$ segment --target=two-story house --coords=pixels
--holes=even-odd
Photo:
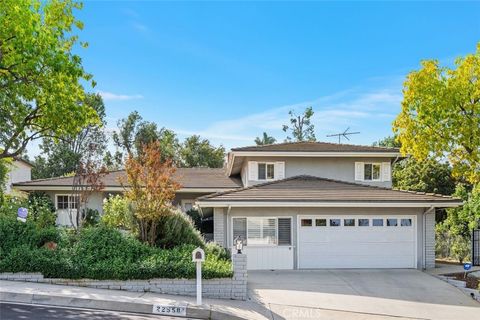
[[[435,209],[462,205],[461,200],[441,195],[392,190],[391,166],[400,156],[399,149],[315,142],[302,142],[238,148],[232,149],[228,156],[226,169],[178,169],[177,178],[183,187],[178,193],[175,202],[186,209],[195,203],[205,216],[213,216],[213,240],[226,248],[233,248],[236,238],[243,241],[249,269],[375,268],[432,268],[435,262]],[[55,197],[58,210],[71,206],[68,192],[64,195],[58,192],[68,190],[64,185],[71,185],[71,178],[58,178],[15,184],[21,190],[43,190]],[[125,172],[117,171],[109,174],[105,179],[105,189],[93,206],[101,210],[101,199],[111,192],[119,192],[121,188],[117,178]]]
[[[19,157],[15,157],[12,162],[8,164],[8,170],[5,183],[5,186],[0,186],[0,188],[4,188],[5,193],[11,195],[16,195],[13,188],[13,184],[20,182],[31,181],[31,172],[33,165],[28,161],[24,159]]]

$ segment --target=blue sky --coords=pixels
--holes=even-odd
[[[362,133],[352,137],[351,143],[368,144],[391,133],[391,123],[400,109],[402,83],[407,73],[417,68],[421,59],[436,58],[445,64],[451,64],[454,58],[474,51],[480,36],[480,3],[412,2],[303,2],[229,2],[189,3],[144,1],[140,2],[86,1],[83,10],[75,14],[86,24],[80,39],[89,42],[89,48],[80,51],[86,70],[92,73],[98,84],[94,91],[101,92],[106,103],[109,129],[114,129],[118,120],[136,109],[147,120],[156,122],[179,133],[180,138],[196,133],[228,148],[253,144],[253,139],[265,131],[282,141],[285,137],[280,126],[287,121],[289,109],[301,110],[311,105],[316,111],[314,121],[318,140],[336,141],[325,136],[348,128]]]

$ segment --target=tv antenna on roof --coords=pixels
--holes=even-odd
[[[350,140],[348,136],[348,135],[359,134],[361,133],[359,132],[349,132],[347,131],[351,128],[349,126],[344,132],[340,133],[327,135],[327,137],[338,137],[338,143],[340,143],[342,137],[348,140]]]

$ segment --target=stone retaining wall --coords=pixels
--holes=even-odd
[[[34,282],[95,288],[102,289],[123,290],[137,292],[148,292],[179,295],[196,296],[196,279],[161,279],[139,280],[103,280],[81,279],[67,279],[45,278],[41,273],[0,273],[0,280],[21,281]],[[247,263],[245,254],[232,254],[233,277],[229,278],[202,280],[202,293],[205,298],[216,298],[242,300],[246,300],[247,296]]]

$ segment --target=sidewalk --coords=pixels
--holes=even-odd
[[[149,293],[140,293],[123,291],[86,288],[26,282],[10,281],[0,281],[0,301],[26,303],[83,308],[152,314],[153,304],[187,306],[187,317],[203,319],[230,319],[234,320],[247,319],[257,320],[271,319],[271,312],[255,302],[246,301],[211,299],[204,299],[204,305],[200,306],[195,305],[195,297],[178,296]]]

